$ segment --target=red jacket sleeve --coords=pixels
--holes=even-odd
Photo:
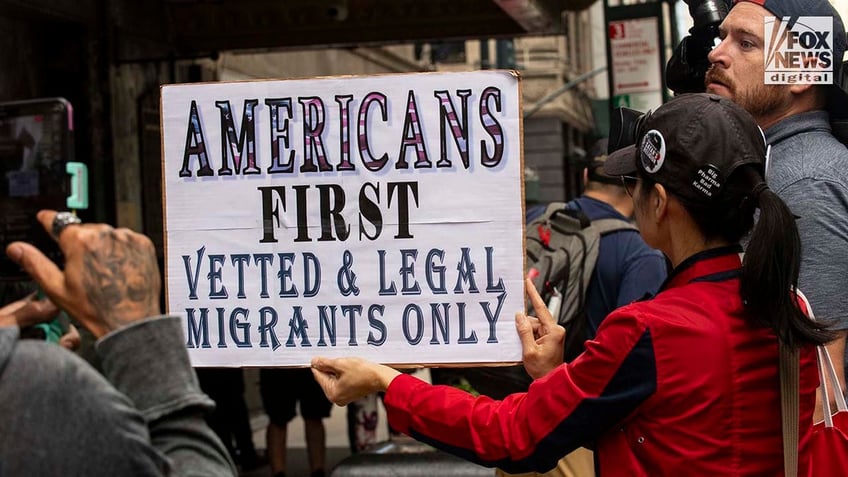
[[[656,390],[656,366],[650,330],[638,320],[623,313],[629,306],[612,313],[604,322],[595,340],[586,342],[586,351],[570,364],[560,366],[546,376],[535,381],[526,393],[512,394],[502,401],[496,401],[484,396],[475,398],[466,392],[445,386],[433,386],[411,376],[401,375],[394,379],[387,390],[385,401],[389,421],[392,427],[428,444],[482,465],[498,467],[510,473],[533,471],[544,472],[553,468],[561,457],[579,446],[589,444],[630,414]]]

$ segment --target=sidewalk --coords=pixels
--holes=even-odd
[[[287,477],[309,477],[309,472],[305,447],[289,449],[288,459],[289,457]],[[351,454],[348,448],[331,447],[327,449],[327,461],[328,471],[326,475],[329,476],[336,465]],[[271,476],[270,469],[267,465],[249,472],[240,472],[239,477],[267,477]]]

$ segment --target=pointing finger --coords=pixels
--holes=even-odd
[[[557,323],[551,316],[546,305],[537,291],[535,286],[531,280],[525,278],[525,290],[530,299],[532,305],[537,317],[543,326],[548,327],[555,326]]]

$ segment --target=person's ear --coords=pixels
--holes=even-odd
[[[794,84],[789,85],[789,91],[794,95],[800,95],[806,93],[814,85],[812,84],[792,83]]]
[[[664,219],[668,212],[669,198],[666,190],[663,185],[656,183],[653,188],[650,201],[651,207],[654,210],[655,218],[658,224],[663,218]]]
[[[819,85],[809,84],[793,84],[788,86],[788,91],[795,99],[799,100],[804,99],[813,105],[813,109],[824,109],[827,105],[828,95],[824,89],[815,87]]]
[[[588,168],[584,168],[583,171],[582,177],[583,181],[583,188],[585,189],[588,183]]]

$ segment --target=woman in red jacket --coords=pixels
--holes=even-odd
[[[453,388],[432,385],[388,367],[353,358],[313,360],[313,371],[330,399],[341,405],[374,391],[386,391],[385,402],[390,425],[424,442],[483,465],[496,466],[509,472],[548,471],[560,457],[580,446],[595,448],[598,476],[744,476],[783,475],[778,341],[800,349],[800,475],[810,475],[805,449],[810,436],[818,378],[813,347],[829,338],[822,325],[806,319],[791,292],[798,279],[800,244],[794,218],[784,203],[766,186],[763,169],[767,151],[762,134],[749,114],[730,101],[710,94],[678,96],[643,119],[636,144],[612,154],[604,166],[608,174],[621,176],[633,198],[637,224],[646,243],[664,252],[675,268],[656,297],[620,308],[608,316],[583,354],[571,363],[562,364],[563,330],[552,320],[531,284],[527,289],[539,319],[535,332],[529,318],[520,313],[515,318],[522,340],[525,368],[536,379],[527,393],[514,394],[501,401],[474,397]],[[754,227],[744,259],[739,242]]]

